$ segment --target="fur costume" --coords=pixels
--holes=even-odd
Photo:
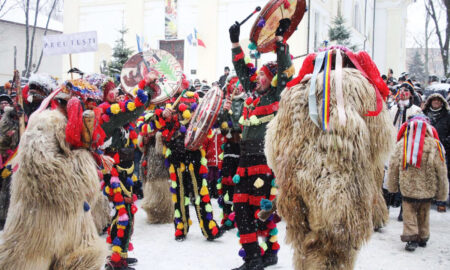
[[[368,240],[373,230],[375,221],[386,221],[387,211],[381,192],[382,170],[394,137],[391,119],[385,105],[379,100],[374,88],[358,70],[353,68],[342,68],[342,87],[345,104],[346,125],[339,124],[335,91],[330,91],[330,114],[331,130],[324,132],[309,119],[308,114],[309,107],[308,98],[311,80],[301,78],[288,90],[283,91],[277,116],[269,123],[265,140],[265,150],[269,166],[274,170],[279,188],[279,194],[277,198],[277,209],[287,223],[287,240],[294,248],[294,269],[352,269],[357,253],[364,241]],[[323,70],[317,77],[315,95],[318,100],[322,100]],[[330,89],[335,89],[334,69],[330,77]],[[322,111],[322,102],[318,102],[318,111]],[[304,72],[303,66],[299,73]],[[376,109],[374,102],[377,98]]]
[[[172,199],[171,198],[169,176],[167,169],[164,166],[164,160],[161,133],[156,133],[155,138],[150,138],[150,142],[143,146],[143,155],[141,160],[140,173],[144,186],[144,197],[141,206],[147,213],[147,220],[149,224],[169,223],[172,221],[174,212]]]
[[[109,201],[106,196],[100,196],[97,201],[93,206],[91,212],[92,210],[92,215],[94,220],[95,226],[99,235],[103,234],[105,232],[105,228],[110,224],[111,216],[110,218],[111,209]]]
[[[6,164],[8,159],[14,156],[14,152],[19,142],[19,128],[18,115],[16,111],[13,107],[6,107],[3,116],[0,121],[0,153],[2,161],[2,164],[0,164],[0,170],[1,172],[0,177],[1,181],[0,200],[0,229],[2,229],[4,225],[7,215],[9,206],[10,198],[10,188],[12,169],[10,164]]]
[[[86,269],[99,270],[104,264],[108,248],[98,236],[89,207],[95,203],[99,195],[99,181],[95,162],[90,152],[84,149],[72,150],[66,140],[66,135],[65,131],[67,120],[63,114],[56,110],[46,110],[30,118],[27,129],[21,139],[16,160],[19,169],[14,173],[11,188],[11,203],[0,247],[0,269],[4,270],[17,269],[25,270],[30,269]]]

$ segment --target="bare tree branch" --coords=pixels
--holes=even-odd
[[[54,0],[53,3],[53,4],[49,13],[48,16],[44,33],[44,36],[46,36],[48,30],[49,24],[52,14],[55,9],[56,6],[58,2],[58,0]],[[43,55],[43,50],[42,48],[41,53],[38,62],[34,71],[36,73],[38,71],[41,64],[42,59]]]
[[[32,36],[30,48],[30,55],[28,65],[26,68],[26,77],[29,77],[32,65],[34,44],[35,35],[37,26],[37,20],[40,8],[39,10],[39,8],[40,0],[37,0],[36,4],[35,17],[34,23]]]

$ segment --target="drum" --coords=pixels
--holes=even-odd
[[[222,105],[223,91],[219,87],[215,86],[207,92],[194,113],[187,131],[184,142],[186,149],[193,151],[198,150],[202,144],[208,133],[208,132],[216,120],[219,112]]]
[[[183,70],[180,64],[175,57],[166,51],[162,50],[150,49],[150,50],[133,55],[124,65],[121,72],[121,83],[127,92],[133,93],[134,88],[137,87],[138,83],[150,72],[156,71],[158,75],[158,79],[155,87],[154,88],[155,92],[150,103],[155,104],[161,103],[173,97],[181,86]]]
[[[251,30],[250,37],[251,42],[255,43],[259,52],[264,53],[270,52],[276,50],[276,39],[275,32],[279,25],[279,21],[284,18],[288,18],[292,21],[289,28],[284,35],[284,39],[287,40],[294,32],[302,19],[304,14],[306,11],[306,0],[270,0],[268,4],[262,9]]]

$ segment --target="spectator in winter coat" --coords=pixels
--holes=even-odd
[[[429,211],[432,198],[444,202],[447,198],[448,189],[447,172],[442,144],[439,142],[436,130],[428,123],[428,119],[422,115],[411,118],[408,122],[403,124],[397,136],[397,143],[395,149],[390,159],[388,181],[387,185],[390,192],[396,192],[400,191],[402,195],[403,217],[403,232],[401,236],[401,240],[406,243],[405,249],[409,251],[414,251],[418,246],[425,247],[430,235],[429,230]]]
[[[447,170],[450,154],[450,117],[449,106],[447,102],[441,94],[437,93],[429,96],[425,104],[424,110],[424,114],[429,118],[431,123],[437,131],[440,140],[444,147],[446,154]],[[439,212],[445,212],[446,210],[445,202],[437,202]],[[450,179],[449,175],[446,176]]]
[[[219,79],[219,86],[221,89],[225,86],[227,78],[230,72],[230,69],[227,65],[224,69],[224,73]]]

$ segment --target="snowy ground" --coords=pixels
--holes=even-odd
[[[174,229],[172,224],[152,225],[146,223],[146,213],[140,208],[136,215],[135,232],[132,239],[135,248],[129,256],[139,258],[139,264],[134,267],[138,270],[156,269],[163,270],[172,270],[176,269],[189,270],[207,269],[228,270],[241,265],[242,261],[237,253],[239,248],[238,239],[236,235],[236,229],[225,233],[221,238],[213,242],[206,241],[201,233],[192,207],[190,214],[194,223],[191,227],[187,239],[183,242],[174,241]],[[402,231],[402,223],[397,221],[399,208],[391,208],[389,224],[379,233],[374,233],[371,239],[362,249],[357,260],[355,269],[376,270],[405,269],[409,270],[440,269],[450,269],[450,212],[444,213],[438,213],[434,208],[430,212],[430,226],[431,236],[426,248],[419,248],[411,254],[403,249],[405,244],[400,241],[400,235]],[[292,249],[284,241],[286,226],[282,221],[278,226],[281,249],[279,253],[279,264],[265,269],[292,269]],[[220,211],[214,199],[214,212],[217,217]]]

